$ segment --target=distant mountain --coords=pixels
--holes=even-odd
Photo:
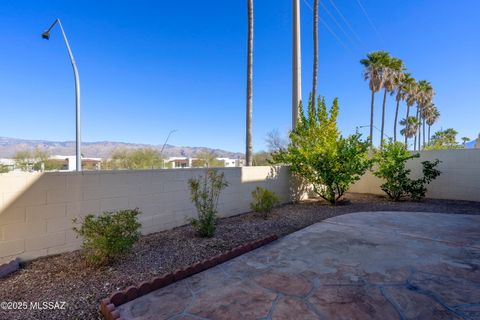
[[[26,150],[33,150],[37,148],[48,151],[52,155],[75,155],[75,141],[64,141],[64,142],[40,140],[28,140],[5,137],[0,137],[0,158],[8,158],[13,156],[17,151]],[[159,151],[162,149],[162,145],[139,144],[107,141],[101,141],[99,142],[82,142],[82,154],[87,157],[109,158],[115,149],[130,149],[153,148]],[[219,149],[213,149],[205,147],[181,147],[166,144],[163,153],[164,157],[177,156],[181,156],[194,157],[198,152],[212,151],[220,157],[239,158],[243,158],[244,154],[236,152],[232,152]]]

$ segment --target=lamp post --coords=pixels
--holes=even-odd
[[[46,31],[42,33],[42,38],[48,40],[50,39],[50,32],[53,27],[57,24],[59,25],[70,59],[72,66],[74,75],[75,85],[75,92],[76,114],[76,171],[82,171],[81,154],[81,139],[80,116],[80,81],[78,71],[71,49],[67,38],[60,20],[57,18]]]
[[[163,158],[163,152],[166,145],[172,133],[173,134],[175,132],[179,131],[175,129],[173,130],[171,130],[168,135],[161,149],[160,153],[160,157]],[[164,167],[164,162],[162,158],[162,167]]]

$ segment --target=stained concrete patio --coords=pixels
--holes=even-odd
[[[125,304],[119,307],[122,319],[402,319],[480,319],[480,216],[466,215],[396,212],[368,212],[343,215],[329,219],[289,235],[271,244]]]

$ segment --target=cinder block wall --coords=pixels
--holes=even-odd
[[[420,158],[416,158],[407,162],[407,167],[412,170],[412,177],[419,177],[422,167],[421,162],[438,159],[442,161],[438,168],[442,172],[439,177],[427,186],[428,191],[426,196],[430,198],[475,201],[480,201],[480,149],[458,149],[454,150],[425,151],[415,152],[420,154]],[[359,181],[352,185],[349,191],[357,193],[386,194],[380,188],[382,181],[368,172]]]
[[[196,216],[196,211],[190,200],[190,195],[187,183],[188,178],[205,174],[205,169],[178,169],[172,170],[120,171],[49,173],[18,173],[0,174],[0,264],[18,256],[24,260],[78,249],[81,243],[72,230],[72,218],[80,218],[89,213],[97,214],[106,211],[138,207],[142,212],[140,219],[143,234],[165,230],[188,223],[188,219]],[[288,167],[243,167],[241,168],[222,168],[229,185],[221,194],[219,205],[219,215],[224,217],[250,211],[251,191],[258,185],[274,191],[286,202],[290,200],[290,191]]]

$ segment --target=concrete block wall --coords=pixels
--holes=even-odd
[[[80,218],[90,213],[97,214],[106,211],[138,207],[142,213],[139,218],[142,225],[142,233],[146,234],[156,232],[186,224],[189,219],[196,216],[196,211],[190,200],[190,194],[187,183],[189,178],[205,174],[205,169],[177,169],[171,170],[120,171],[42,173],[16,173],[0,174],[0,263],[6,262],[16,257],[26,260],[73,250],[80,248],[81,242],[72,230],[74,218]],[[229,185],[221,194],[219,204],[219,215],[225,217],[250,211],[251,192],[258,185],[274,191],[286,202],[290,200],[290,186],[288,168],[254,167],[218,169],[224,173]]]
[[[439,158],[442,162],[438,167],[442,174],[427,186],[427,198],[475,201],[480,201],[480,149],[457,149],[455,150],[424,151],[416,152],[420,154],[420,158],[416,158],[407,162],[407,167],[412,170],[411,173],[413,177],[418,177],[421,173],[422,166],[421,161],[432,161]],[[348,190],[351,192],[359,193],[386,194],[379,188],[383,181],[368,172]]]

